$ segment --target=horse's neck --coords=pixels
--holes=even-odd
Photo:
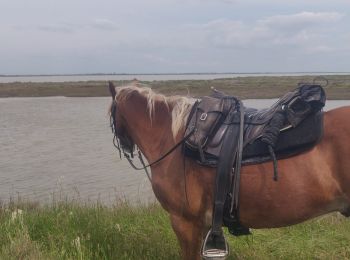
[[[128,126],[128,132],[134,141],[144,154],[149,161],[157,159],[173,141],[171,129],[171,114],[165,102],[157,101],[155,102],[153,114],[150,115],[146,100],[138,100],[138,102],[131,102],[131,99],[126,110],[126,118]]]

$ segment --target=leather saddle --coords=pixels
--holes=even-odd
[[[268,149],[268,144],[272,145],[278,159],[284,158],[295,155],[311,148],[321,139],[323,132],[323,116],[322,107],[324,106],[326,98],[323,88],[319,85],[309,84],[305,84],[292,91],[287,93],[268,109],[258,110],[254,108],[244,108],[244,133],[243,154],[242,165],[262,163],[271,159]],[[238,99],[228,96],[221,92],[215,91],[211,97],[203,97],[200,102],[194,105],[190,114],[185,135],[191,131],[194,131],[193,135],[185,142],[184,152],[186,156],[194,158],[199,163],[207,166],[216,167],[221,151],[223,137],[230,124],[239,124],[239,122],[234,120],[230,122],[226,120],[228,114],[237,104]],[[269,135],[272,128],[274,131],[273,141],[269,140]],[[232,103],[228,102],[230,98],[234,100]]]

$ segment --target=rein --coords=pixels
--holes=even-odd
[[[164,159],[168,156],[188,139],[192,134],[194,130],[189,133],[185,136],[167,152],[160,157],[156,160],[146,165],[143,158],[143,155],[139,148],[136,145],[137,149],[138,157],[142,165],[142,167],[137,167],[134,162],[132,158],[134,158],[133,149],[134,148],[130,149],[130,153],[126,152],[122,144],[120,143],[118,134],[117,132],[115,116],[117,108],[117,104],[115,100],[113,100],[110,117],[110,124],[112,131],[113,135],[114,133],[113,142],[114,146],[118,149],[119,153],[119,157],[122,158],[122,153],[134,170],[145,170],[147,176],[150,182],[151,182],[151,177],[147,169],[148,168],[158,163]]]

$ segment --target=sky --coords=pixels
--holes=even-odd
[[[66,74],[89,73],[162,73],[231,72],[239,73],[270,72],[350,72],[350,0],[201,0],[98,0],[0,0],[0,75],[9,74]]]

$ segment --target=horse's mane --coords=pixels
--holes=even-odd
[[[172,133],[174,138],[176,137],[180,130],[184,128],[186,124],[188,116],[195,99],[189,97],[181,96],[170,96],[168,97],[162,94],[157,93],[150,88],[145,86],[144,87],[140,87],[133,85],[116,87],[117,92],[116,99],[119,103],[125,100],[135,91],[136,91],[147,99],[147,108],[149,113],[149,117],[151,121],[154,116],[155,105],[155,101],[164,102],[168,109],[171,113],[172,125]],[[173,109],[170,111],[171,107]]]

